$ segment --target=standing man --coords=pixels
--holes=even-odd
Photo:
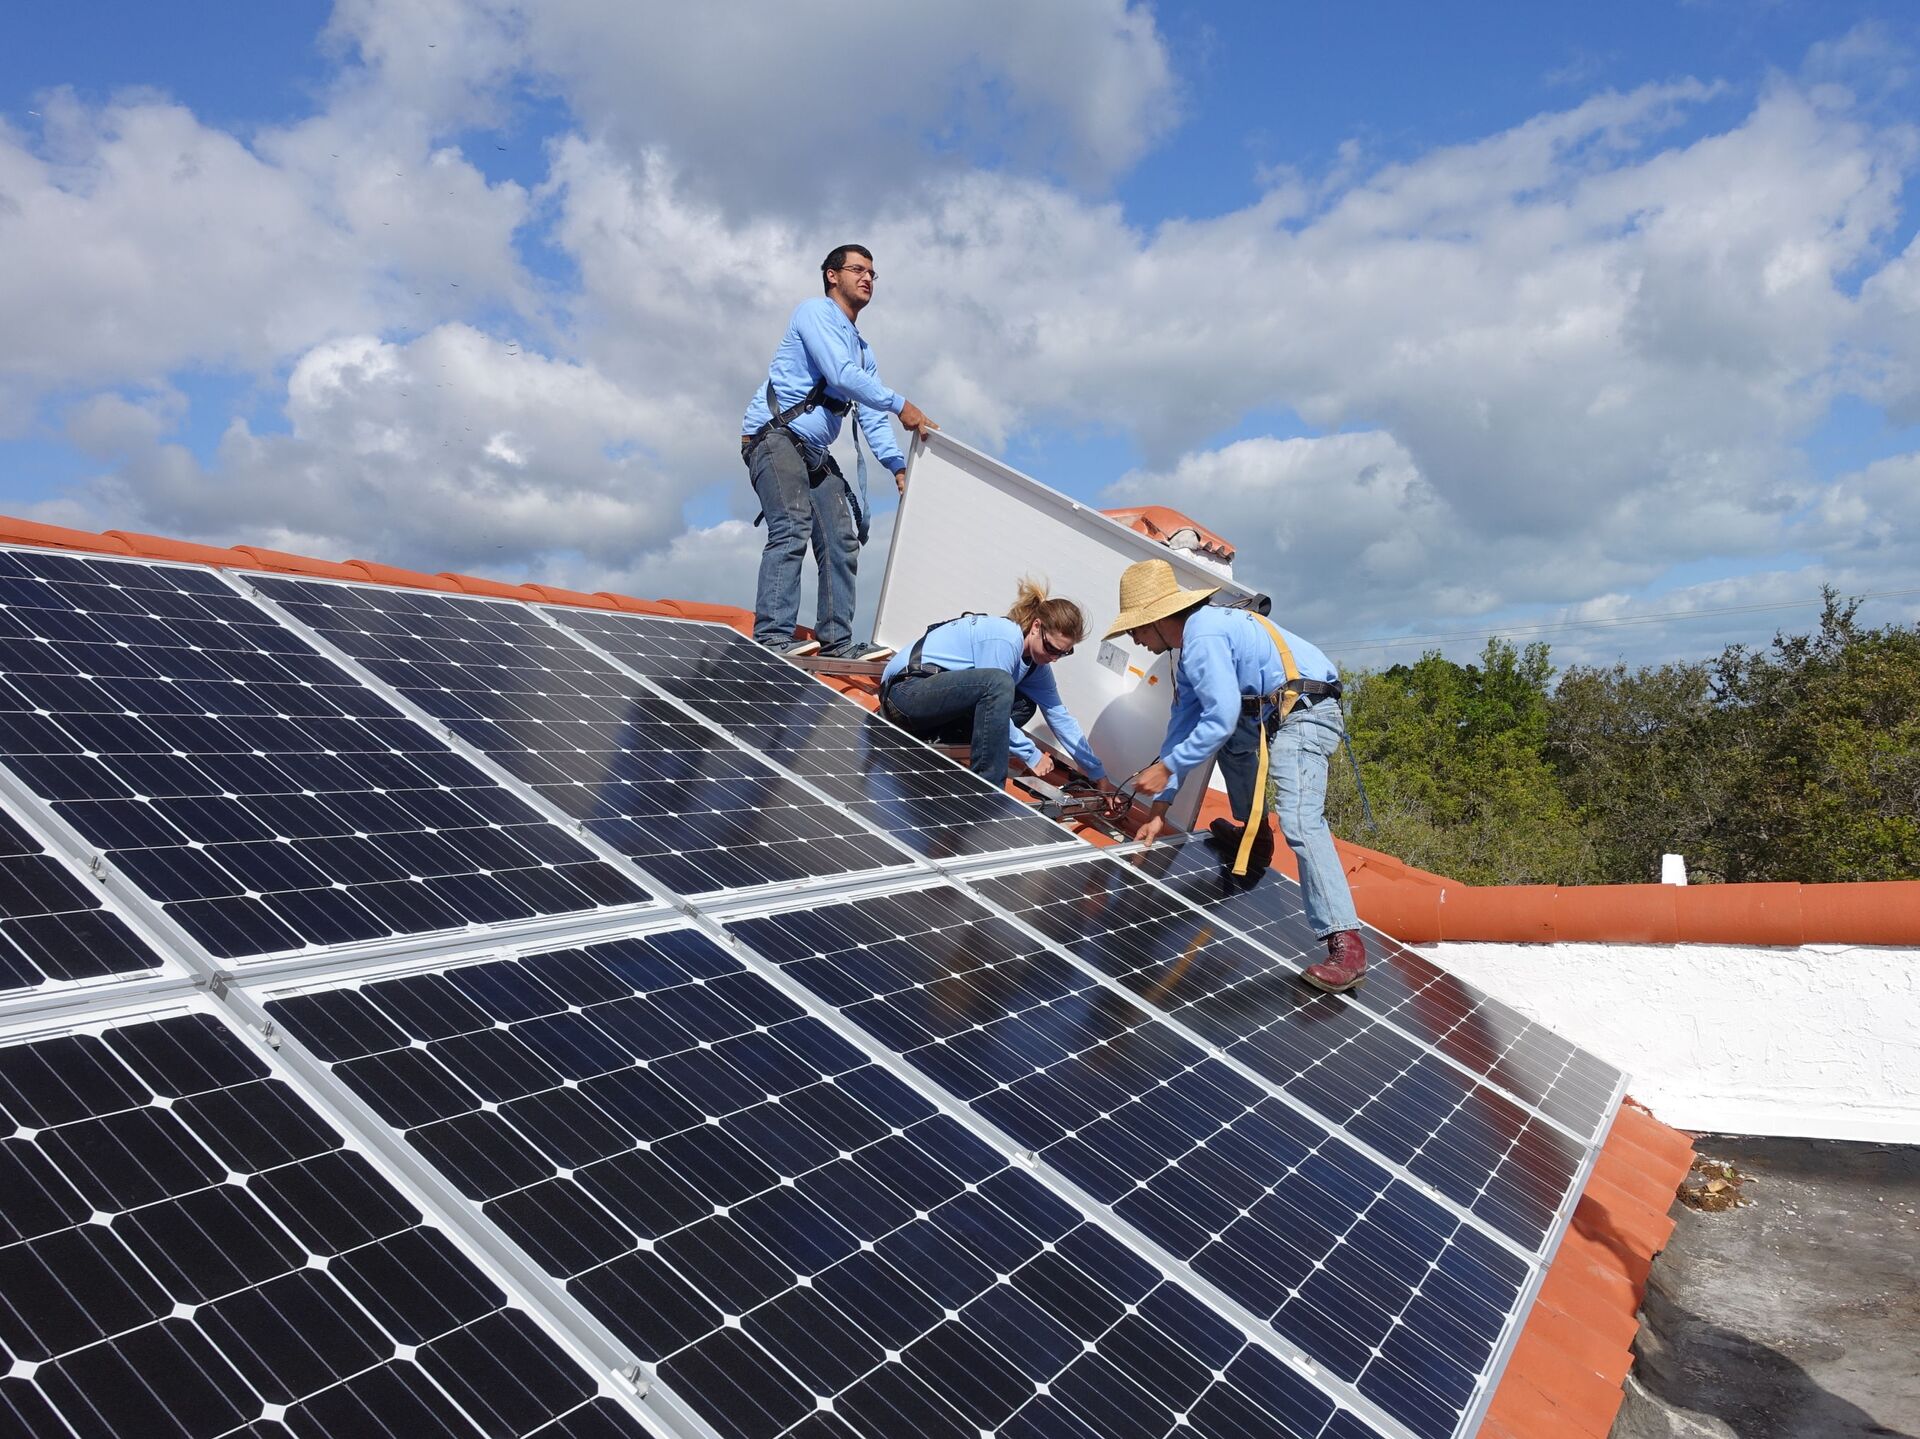
[[[1155,795],[1149,818],[1135,836],[1149,845],[1164,831],[1167,810],[1182,779],[1217,752],[1236,823],[1216,819],[1210,841],[1233,849],[1239,874],[1251,859],[1262,866],[1271,861],[1273,840],[1265,818],[1267,772],[1276,785],[1279,825],[1298,862],[1307,919],[1317,937],[1327,941],[1328,958],[1303,971],[1305,982],[1330,994],[1350,990],[1364,979],[1367,957],[1352,899],[1324,814],[1327,763],[1344,736],[1337,671],[1321,650],[1251,611],[1206,605],[1218,587],[1182,591],[1170,563],[1151,559],[1129,566],[1120,581],[1120,613],[1104,636],[1126,635],[1156,655],[1178,648],[1175,707],[1158,758],[1137,776],[1140,793]]]
[[[754,640],[778,652],[863,660],[884,657],[889,649],[851,641],[858,553],[869,532],[864,495],[853,494],[830,452],[849,406],[859,405],[858,421],[876,458],[892,472],[903,495],[905,464],[885,415],[898,414],[904,427],[919,434],[937,427],[912,403],[879,382],[875,359],[854,322],[871,299],[877,275],[870,250],[856,244],[833,249],[821,265],[825,295],[799,304],[771,362],[767,382],[751,399],[742,422],[742,453],[766,521],[767,535],[758,573]],[[816,642],[795,643],[801,563],[810,544],[818,566]]]

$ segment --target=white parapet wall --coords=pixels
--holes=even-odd
[[[1920,950],[1872,947],[1751,948],[1703,945],[1441,943],[1420,947],[1436,964],[1491,993],[1631,1073],[1630,1091],[1666,1124],[1689,1130],[1920,1144]]]

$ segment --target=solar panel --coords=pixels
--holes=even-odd
[[[645,891],[206,570],[30,551],[0,552],[0,760],[216,958],[262,955],[646,902]]]
[[[753,642],[722,626],[551,606],[547,612],[563,625],[848,808],[868,824],[932,859],[947,859],[995,851],[1074,842],[1071,834]]]
[[[533,789],[606,843],[641,863],[663,884],[685,895],[904,865],[908,857],[843,812],[718,736],[522,605],[432,593],[251,576],[260,591]]]
[[[146,975],[160,971],[165,962],[69,870],[6,812],[0,809],[0,999],[115,977]]]
[[[1357,995],[1314,996],[1293,975],[1318,949],[1278,876],[1230,881],[1204,846],[1161,846],[1130,866],[1059,850],[1073,837],[728,629],[698,623],[546,607],[440,594],[260,576],[259,603],[194,567],[0,550],[0,1016],[0,1285],[0,1435],[525,1435],[585,1439],[646,1432],[623,1389],[579,1365],[639,1357],[661,1422],[733,1439],[1106,1438],[1466,1439],[1486,1403],[1620,1091],[1617,1072],[1389,941]],[[673,918],[609,851],[627,855],[695,914]],[[207,986],[213,960],[299,954]],[[102,904],[75,845],[96,848],[116,901]],[[910,857],[975,859],[956,882]]]
[[[1542,1253],[1578,1186],[1588,1148],[1581,1141],[1428,1050],[1419,1041],[1335,996],[1321,994],[1298,981],[1298,970],[1233,932],[1217,917],[1181,901],[1123,864],[1100,859],[968,881],[977,892],[1047,935],[1082,960],[1338,1127],[1533,1254]]]
[[[1533,1266],[1260,1086],[949,885],[730,922],[733,933],[1147,1239],[1271,1327],[1274,1334],[1422,1439],[1455,1435],[1486,1388],[1528,1289]]]
[[[723,1434],[742,1436],[955,1436],[1323,1436],[1376,1433],[1156,1266],[1149,1264],[698,932],[680,928],[570,949],[304,992],[268,1001],[268,1011],[652,1367],[653,1375]]]
[[[1384,935],[1369,930],[1370,963],[1365,984],[1347,998],[1364,1011],[1388,1020],[1577,1135],[1596,1141],[1605,1134],[1624,1078],[1620,1071]],[[1210,845],[1194,842],[1150,851],[1138,858],[1140,870],[1302,968],[1325,951],[1305,922],[1297,884],[1277,871],[1236,879]]]
[[[648,1433],[557,1342],[220,1019],[191,1011],[0,1043],[0,1224],[0,1352],[11,1366],[0,1380],[0,1432],[44,1439],[200,1439],[217,1435],[300,1436],[639,1436]]]

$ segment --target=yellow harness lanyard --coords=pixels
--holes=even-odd
[[[1278,700],[1280,720],[1284,720],[1301,696],[1297,686],[1301,677],[1292,653],[1281,632],[1270,620],[1256,612],[1249,611],[1269,633],[1282,661],[1285,679],[1282,687],[1272,695],[1263,695],[1258,721],[1259,755],[1253,796],[1232,871],[1235,876],[1245,876],[1256,830],[1256,817],[1264,819],[1266,791],[1269,774],[1268,738],[1265,720],[1267,702]]]

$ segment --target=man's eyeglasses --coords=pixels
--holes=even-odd
[[[1045,653],[1053,660],[1059,660],[1068,657],[1074,653],[1075,646],[1070,644],[1064,648],[1056,647],[1048,638],[1043,630],[1037,635]]]
[[[866,276],[876,281],[878,277],[878,270],[863,266],[846,265],[841,267],[842,272],[854,276],[856,279],[861,276]]]

